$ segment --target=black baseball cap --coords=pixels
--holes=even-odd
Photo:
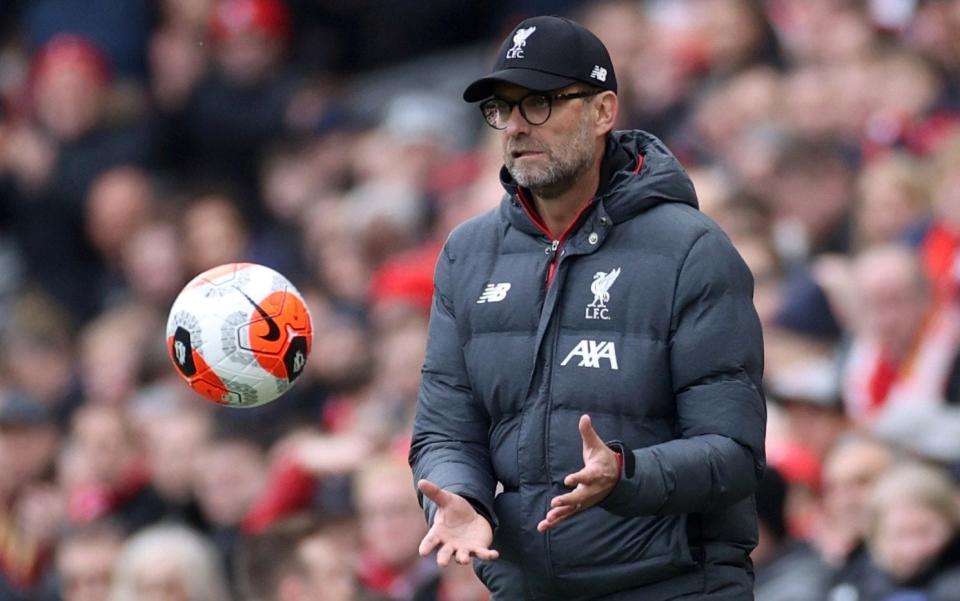
[[[464,91],[463,97],[466,102],[477,102],[490,97],[496,84],[502,82],[515,84],[534,91],[548,91],[562,88],[576,82],[582,82],[604,90],[617,91],[617,82],[610,56],[604,44],[591,32],[578,23],[565,18],[554,16],[540,16],[523,20],[504,41],[498,51],[497,58],[491,73],[471,83]]]

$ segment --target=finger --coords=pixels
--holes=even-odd
[[[426,496],[440,507],[442,507],[446,505],[448,501],[448,493],[432,482],[422,478],[418,483],[418,489]]]
[[[440,542],[438,537],[431,530],[422,540],[419,546],[418,551],[421,556],[425,556],[430,554]]]
[[[569,517],[576,512],[572,511],[568,514],[561,514],[557,516],[545,518],[539,522],[537,529],[541,534],[548,530],[553,528],[561,522]]]
[[[585,503],[588,496],[586,488],[582,486],[578,486],[574,491],[555,497],[551,500],[551,508],[555,508],[563,506],[574,506]]]
[[[551,523],[544,519],[538,523],[537,528],[537,532],[544,533],[552,527]]]
[[[596,449],[606,446],[592,426],[592,421],[589,415],[585,414],[580,417],[578,425],[581,437],[586,448]]]
[[[440,549],[437,555],[437,562],[441,567],[445,567],[449,564],[450,560],[454,553],[455,549],[454,545],[448,544],[444,544]]]
[[[577,472],[567,475],[564,480],[564,484],[569,487],[574,488],[580,485],[588,485],[596,478],[590,469],[586,467]]]
[[[462,548],[457,550],[454,557],[457,563],[461,565],[466,565],[470,563],[471,559],[471,553],[468,549]]]
[[[545,518],[548,522],[553,523],[570,516],[581,509],[577,506],[562,506],[549,510]]]
[[[482,560],[495,560],[499,558],[499,552],[493,549],[485,548],[477,548],[473,553],[476,557]]]

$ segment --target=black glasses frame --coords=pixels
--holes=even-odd
[[[597,89],[567,93],[546,94],[539,92],[530,92],[516,101],[510,101],[500,98],[492,97],[480,103],[479,108],[487,124],[494,129],[501,130],[506,128],[505,124],[499,128],[493,120],[492,122],[487,109],[499,105],[496,112],[500,113],[500,107],[506,106],[505,114],[509,117],[515,107],[519,107],[520,114],[530,125],[537,126],[542,125],[548,121],[552,113],[552,102],[591,97],[604,91]],[[523,104],[531,97],[545,98],[547,108],[546,115],[542,120],[535,122],[529,118]]]

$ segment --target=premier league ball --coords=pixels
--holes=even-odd
[[[303,371],[312,341],[311,319],[302,296],[288,280],[272,269],[252,263],[232,263],[213,268],[197,276],[185,286],[173,303],[166,327],[167,346],[176,370],[192,389],[213,402],[234,407],[252,407],[268,403],[283,394]]]

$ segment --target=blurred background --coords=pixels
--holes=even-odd
[[[405,459],[424,346],[434,261],[450,228],[500,202],[498,140],[458,94],[491,63],[500,40],[524,17],[555,12],[580,20],[608,44],[620,82],[620,128],[644,128],[665,140],[695,181],[702,209],[723,226],[756,276],[755,302],[765,330],[769,470],[758,491],[762,543],[755,552],[759,601],[960,600],[960,261],[960,1],[954,0],[352,0],[1,0],[0,5],[0,601],[292,601],[303,600],[482,601],[488,598],[468,567],[440,569],[416,552],[425,528]],[[260,409],[227,410],[203,401],[175,377],[164,347],[164,324],[171,302],[188,278],[230,260],[259,262],[287,274],[309,301],[316,335],[307,371],[287,396]]]

